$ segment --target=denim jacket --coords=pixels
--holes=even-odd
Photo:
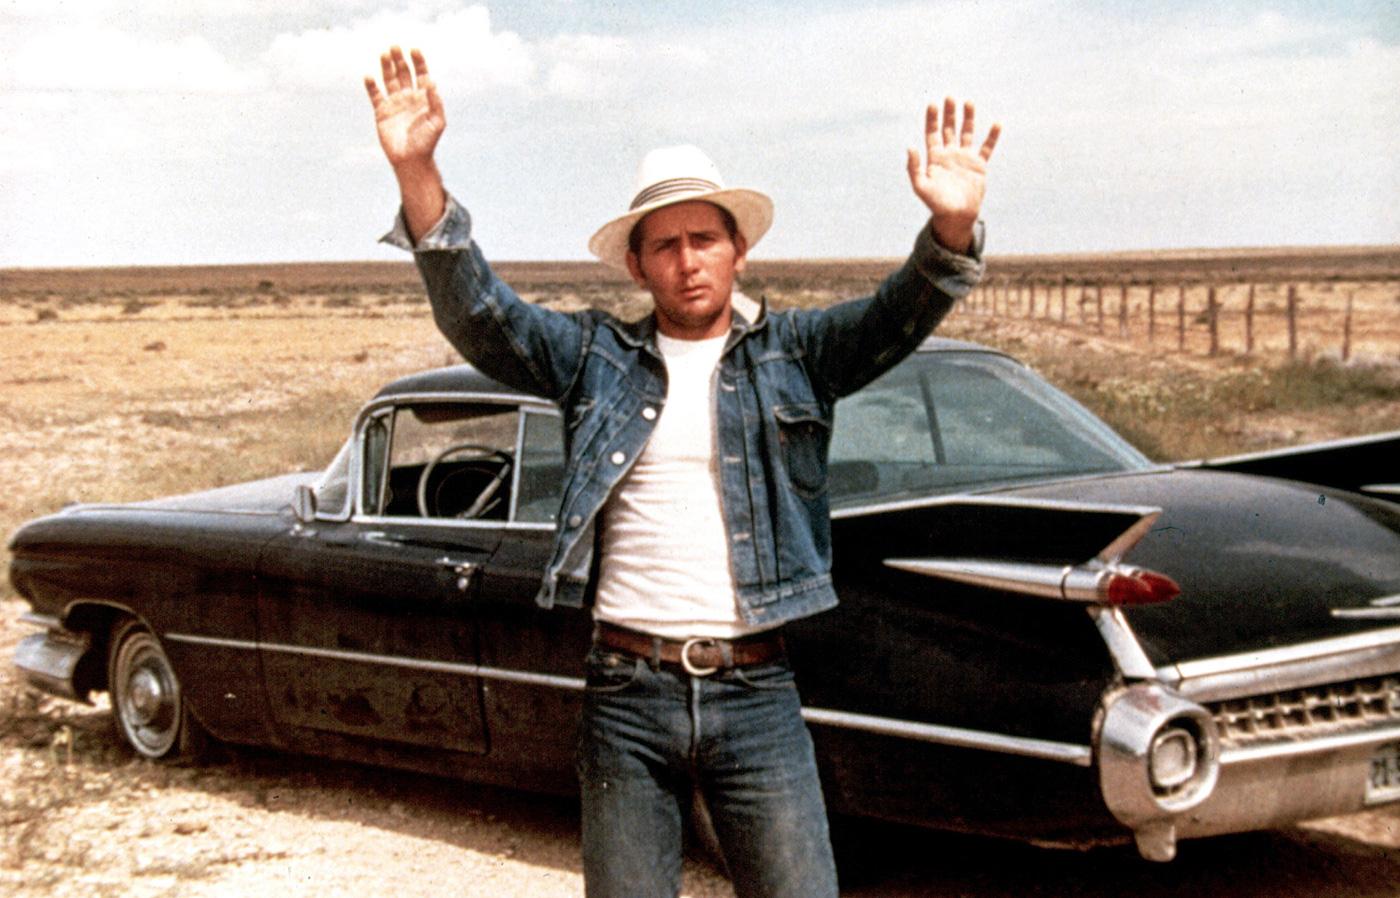
[[[953,254],[936,243],[928,226],[919,233],[912,256],[869,297],[824,308],[768,312],[763,304],[750,321],[737,307],[716,376],[716,443],[721,499],[740,614],[747,625],[773,625],[828,609],[837,603],[830,576],[831,552],[827,481],[827,454],[835,400],[867,384],[909,354],[982,275],[980,222],[971,256]],[[446,216],[414,246],[401,217],[384,241],[414,252],[440,330],[468,361],[497,381],[555,401],[563,412],[567,469],[554,546],[537,599],[540,606],[583,605],[593,564],[595,526],[604,502],[646,445],[667,396],[666,366],[657,348],[655,315],[627,323],[599,310],[561,313],[524,302],[491,270],[471,236],[471,220],[465,209],[449,196]]]

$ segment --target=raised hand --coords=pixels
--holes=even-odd
[[[430,159],[446,124],[444,108],[428,70],[424,55],[417,48],[411,51],[412,69],[399,46],[394,46],[380,57],[384,88],[382,93],[372,76],[366,76],[364,82],[374,113],[380,144],[392,165],[423,163]]]
[[[1000,135],[1001,125],[993,124],[980,148],[973,148],[975,110],[971,102],[964,103],[961,129],[956,126],[956,104],[951,96],[943,104],[941,130],[937,104],[927,106],[925,125],[926,160],[922,161],[916,149],[908,149],[908,172],[913,190],[931,212],[935,236],[944,247],[963,253],[971,246],[973,231],[985,192],[987,165]]]
[[[432,154],[446,126],[444,106],[431,79],[423,53],[411,50],[412,69],[399,46],[394,46],[380,57],[384,87],[382,93],[372,76],[363,80],[374,111],[379,141],[399,183],[405,222],[412,238],[417,242],[441,218],[446,207],[446,194]]]

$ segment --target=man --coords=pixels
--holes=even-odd
[[[403,210],[390,241],[414,251],[440,329],[469,361],[504,382],[555,400],[564,412],[568,465],[555,545],[538,597],[540,605],[592,603],[595,626],[579,740],[584,869],[589,896],[666,896],[680,889],[682,820],[695,789],[704,796],[739,896],[835,896],[836,878],[813,753],[779,632],[784,622],[833,607],[825,457],[834,402],[889,369],[915,347],[982,273],[977,219],[998,127],[976,148],[971,103],[958,129],[953,100],[926,112],[926,160],[911,149],[907,169],[913,190],[932,213],[908,262],[871,297],[826,309],[770,313],[737,294],[734,280],[771,222],[772,203],[762,192],[725,188],[714,165],[693,146],[656,150],[643,160],[630,209],[601,228],[588,243],[600,260],[624,269],[653,297],[654,314],[628,324],[602,312],[557,313],[524,303],[493,274],[470,236],[470,218],[445,190],[432,155],[445,126],[444,110],[421,54],[393,49],[381,57],[383,88],[366,78],[380,141],[399,182]]]

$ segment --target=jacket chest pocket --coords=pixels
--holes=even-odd
[[[794,491],[805,498],[811,499],[820,496],[826,489],[826,455],[830,434],[830,422],[823,416],[816,405],[794,404],[773,407],[773,416],[777,423],[777,434],[780,445],[782,462]]]

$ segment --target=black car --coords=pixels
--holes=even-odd
[[[1178,838],[1272,827],[1400,800],[1400,432],[1184,467],[1154,464],[1078,405],[1003,353],[935,338],[893,371],[838,405],[830,450],[834,575],[842,605],[786,628],[832,811],[1077,846],[1135,838],[1144,857],[1171,859]],[[360,411],[345,446],[326,470],[134,504],[75,506],[24,525],[12,539],[11,581],[33,608],[24,620],[43,629],[20,644],[15,663],[39,689],[78,700],[109,689],[119,731],[139,754],[156,759],[196,749],[203,737],[379,763],[531,789],[573,791],[574,732],[591,623],[587,610],[533,604],[554,529],[564,463],[559,410],[461,366],[409,376],[387,386]]]

